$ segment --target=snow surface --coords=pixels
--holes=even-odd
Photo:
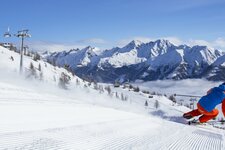
[[[151,91],[154,91],[168,95],[173,95],[175,94],[180,95],[184,95],[193,96],[195,97],[191,97],[177,96],[176,98],[179,103],[180,99],[181,101],[186,100],[183,102],[187,101],[186,103],[190,101],[190,99],[194,99],[195,100],[195,104],[197,103],[201,96],[207,95],[206,94],[208,90],[221,84],[223,82],[215,82],[209,81],[202,79],[185,79],[187,80],[176,81],[166,80],[162,81],[158,80],[159,81],[143,82],[145,83],[140,82],[136,82],[135,85],[139,86],[143,89]],[[222,113],[221,105],[219,105],[218,104],[217,109],[219,109],[221,113],[218,116],[218,118],[224,117]],[[196,109],[196,105],[194,106]]]
[[[172,149],[177,150],[184,149],[188,150],[192,149],[201,150],[221,150],[225,149],[225,140],[224,142],[225,131],[209,126],[187,126],[185,120],[181,118],[182,113],[190,110],[183,106],[174,105],[170,100],[163,96],[154,95],[152,99],[147,97],[150,95],[139,92],[130,91],[121,87],[115,89],[111,84],[112,93],[110,96],[105,92],[101,94],[92,87],[83,87],[86,83],[77,77],[72,75],[62,68],[54,67],[49,64],[42,61],[34,62],[29,57],[25,57],[24,63],[26,74],[19,75],[18,66],[19,68],[19,55],[6,49],[0,47],[0,139],[0,149],[6,149],[15,150],[22,149],[29,150],[33,149],[44,150],[52,149],[56,150],[61,149],[105,149],[109,150],[114,149],[133,149],[144,150],[148,149],[155,150],[165,150]],[[43,76],[43,80],[36,79],[27,77],[30,62],[33,62],[36,68],[40,62],[42,66]],[[62,71],[66,73],[72,78],[67,90],[58,88],[58,79]],[[116,93],[123,94],[129,98],[126,102],[114,97]],[[154,106],[156,100],[160,101],[158,110]],[[149,106],[144,106],[145,101],[148,101]],[[14,61],[10,60],[10,56],[14,56]],[[78,79],[80,84],[75,84]],[[103,83],[102,86],[108,86]]]
[[[218,60],[214,62],[214,66],[221,66],[219,65],[224,66],[225,66],[225,55],[221,56],[221,57],[217,59]]]

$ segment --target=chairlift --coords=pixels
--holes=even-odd
[[[4,37],[6,38],[11,37],[11,35],[9,31],[9,29],[10,31],[9,26],[7,32],[5,32]]]
[[[30,38],[31,36],[31,34],[28,34],[25,36]]]
[[[11,34],[8,32],[7,31],[4,35],[5,38],[11,37]]]

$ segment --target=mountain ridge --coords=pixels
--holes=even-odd
[[[196,46],[180,45],[176,46],[167,40],[160,39],[158,40],[145,43],[137,40],[133,40],[122,48],[116,47],[108,50],[104,50],[96,52],[96,48],[89,46],[82,49],[75,49],[73,50],[54,53],[46,56],[47,61],[58,66],[62,67],[66,65],[70,67],[70,69],[80,77],[88,77],[101,82],[113,82],[118,79],[122,82],[139,80],[150,81],[154,80],[173,79],[178,80],[190,78],[206,78],[210,80],[218,80],[214,76],[220,76],[221,70],[219,75],[217,74],[212,74],[214,68],[220,66],[225,62],[225,58],[222,51],[204,46],[194,45]]]

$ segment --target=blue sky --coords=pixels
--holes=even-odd
[[[89,45],[96,46],[102,48],[110,48],[114,46],[121,46],[133,39],[143,40],[144,42],[161,38],[169,39],[176,44],[186,43],[187,44],[203,44],[222,49],[225,49],[225,0],[5,0],[1,2],[0,16],[1,20],[0,27],[0,33],[3,34],[9,25],[12,34],[19,30],[28,28],[33,37],[27,40],[31,48],[38,49],[49,49],[53,50],[68,49],[74,47],[83,47]],[[0,41],[19,41],[15,37],[6,39],[1,36]]]

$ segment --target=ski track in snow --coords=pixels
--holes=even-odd
[[[82,102],[78,101],[71,98],[66,98],[66,101],[65,98],[60,98],[56,96],[47,94],[43,95],[43,94],[41,95],[31,90],[15,88],[11,88],[11,87],[6,88],[0,87],[0,95],[1,95],[0,99],[0,103],[16,103],[20,104],[24,102],[29,103],[35,103],[33,102],[39,103],[43,102],[46,103],[48,102],[53,103],[51,102],[58,103],[68,103],[73,104],[71,103],[78,104]]]
[[[224,150],[224,132],[219,132],[222,130],[216,130],[210,131],[210,129],[203,126],[189,126],[163,120],[152,119],[151,117],[133,115],[129,118],[125,115],[119,119],[112,118],[109,120],[102,121],[64,127],[52,128],[47,129],[26,131],[6,132],[0,132],[0,150],[66,150],[70,149],[77,150],[87,150],[85,149],[94,150],[129,150],[133,149],[138,150],[148,150],[146,149],[156,150]],[[81,104],[80,101],[59,97],[51,95],[43,96],[28,90],[13,88],[0,88],[0,105],[21,105],[33,103],[54,104],[54,103],[59,104],[63,103],[65,107],[72,104],[75,106]],[[90,117],[95,117],[95,114],[90,114]],[[88,105],[90,107],[88,104],[83,103],[82,106]],[[8,94],[12,92],[13,94]]]
[[[116,120],[112,121],[93,124],[84,125],[59,128],[49,129],[38,131],[32,131],[1,134],[0,137],[1,140],[0,149],[6,150],[24,150],[29,149],[42,150],[49,149],[53,150],[64,149],[91,149],[95,150],[103,149],[101,150],[138,149],[155,149],[168,150],[166,149],[175,150],[188,150],[192,149],[205,150],[224,150],[223,135],[216,133],[203,129],[193,127],[185,126],[176,130],[176,128],[169,130],[168,127],[157,127],[155,128],[146,126],[150,122],[145,119],[135,118],[134,119]],[[163,136],[160,134],[164,134]]]
[[[21,129],[21,131],[11,131],[7,132],[7,127],[3,126],[0,130],[0,150],[225,150],[225,131],[202,126],[190,126],[168,121],[161,119],[152,118],[152,116],[146,116],[134,114],[108,108],[95,107],[78,99],[67,98],[60,96],[61,97],[49,94],[40,94],[34,91],[25,89],[21,89],[18,87],[0,85],[0,106],[4,108],[4,106],[11,106],[19,109],[21,105],[26,105],[22,108],[33,107],[40,103],[45,104],[40,106],[49,109],[48,105],[51,106],[60,105],[60,108],[71,108],[71,104],[75,109],[82,110],[78,115],[89,109],[93,109],[88,113],[92,113],[87,119],[93,118],[96,119],[101,119],[96,122],[92,121],[81,124],[64,126],[55,128],[51,126],[46,129],[37,129],[25,131],[25,129]],[[99,116],[93,113],[95,112],[105,113],[109,112],[109,119],[104,118],[104,116]],[[119,117],[112,113],[115,113],[122,115]],[[83,110],[82,108],[88,108]],[[5,113],[2,110],[1,113]]]
[[[224,138],[225,134],[219,130],[216,134],[215,130],[211,131],[203,126],[189,126],[162,120],[155,120],[145,116],[138,116],[134,115],[133,117],[128,119],[125,117],[115,120],[115,118],[108,121],[97,122],[71,126],[66,127],[52,128],[40,130],[0,133],[0,150],[66,150],[70,149],[77,150],[87,150],[85,149],[94,150],[129,150],[133,149],[138,150],[144,150],[148,149],[155,150],[218,150],[224,150]],[[71,104],[76,105],[80,104],[79,101],[75,101],[71,99],[62,99],[59,97],[51,95],[45,96],[41,96],[28,90],[20,90],[16,88],[1,88],[0,93],[2,96],[0,99],[0,104],[9,104],[20,105],[32,103],[44,103],[51,104],[60,102],[66,106]],[[15,93],[4,98],[3,96],[13,91],[17,93],[15,96]],[[96,117],[93,113],[91,117]],[[28,98],[30,97],[36,97],[34,98]]]
[[[180,137],[173,142],[173,143],[168,145],[168,148],[163,148],[165,149],[178,150],[186,149],[205,150],[221,150],[223,149],[223,145],[224,143],[222,135],[215,133],[207,131],[199,130],[201,129],[198,129],[194,130],[190,133],[186,134],[186,136]]]

